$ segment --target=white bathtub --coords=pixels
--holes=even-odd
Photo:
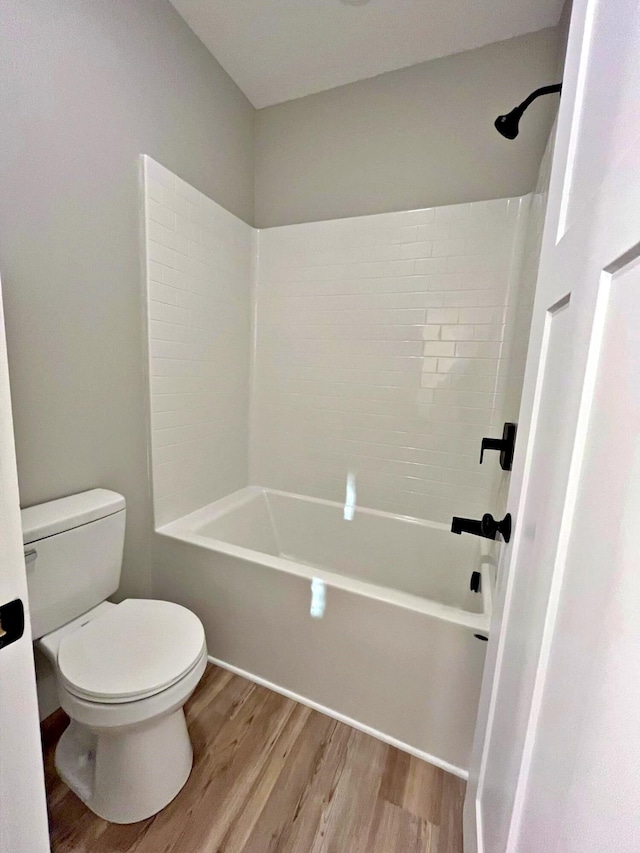
[[[154,593],[191,607],[203,620],[213,661],[317,708],[464,777],[469,761],[486,644],[475,635],[488,636],[491,605],[492,543],[469,536],[453,536],[445,525],[358,508],[352,521],[345,520],[343,505],[257,487],[248,487],[159,529],[162,543],[154,555]],[[310,617],[312,579],[324,581],[326,601],[322,618]],[[468,582],[474,569],[482,573],[482,593],[471,593]]]

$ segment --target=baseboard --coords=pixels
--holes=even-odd
[[[278,685],[252,673],[209,655],[207,660],[215,665],[311,708],[315,710],[398,749],[436,766],[466,781],[468,777],[468,771],[464,770],[421,750],[415,748],[397,739],[306,697]]]

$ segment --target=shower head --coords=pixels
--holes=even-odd
[[[494,123],[495,127],[501,135],[508,139],[512,139],[516,138],[519,132],[519,121],[524,111],[519,107],[517,107],[507,114],[503,115],[497,117]]]
[[[532,102],[538,97],[542,95],[561,92],[562,83],[552,85],[540,88],[531,93],[523,102],[508,113],[497,117],[494,124],[499,133],[507,139],[513,139],[517,137],[519,132],[519,122],[523,114]]]

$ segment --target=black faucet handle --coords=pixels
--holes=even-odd
[[[484,450],[499,450],[501,451],[503,447],[503,443],[502,439],[495,439],[484,437],[481,442],[480,464],[484,463],[483,462]]]
[[[482,464],[485,450],[496,450],[500,451],[500,464],[502,469],[506,471],[510,471],[512,466],[517,428],[517,424],[509,422],[505,422],[503,429],[503,434],[501,439],[487,438],[482,438],[481,445],[480,464]]]

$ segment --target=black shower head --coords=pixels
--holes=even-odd
[[[503,115],[497,117],[494,123],[495,127],[501,135],[508,139],[512,139],[516,138],[519,132],[519,121],[524,111],[521,107],[517,107],[507,114]]]
[[[559,93],[563,85],[559,83],[537,89],[531,94],[518,106],[508,113],[500,116],[495,120],[494,125],[500,134],[508,139],[512,139],[516,138],[519,132],[519,122],[523,114],[530,104],[538,97],[546,94]]]

